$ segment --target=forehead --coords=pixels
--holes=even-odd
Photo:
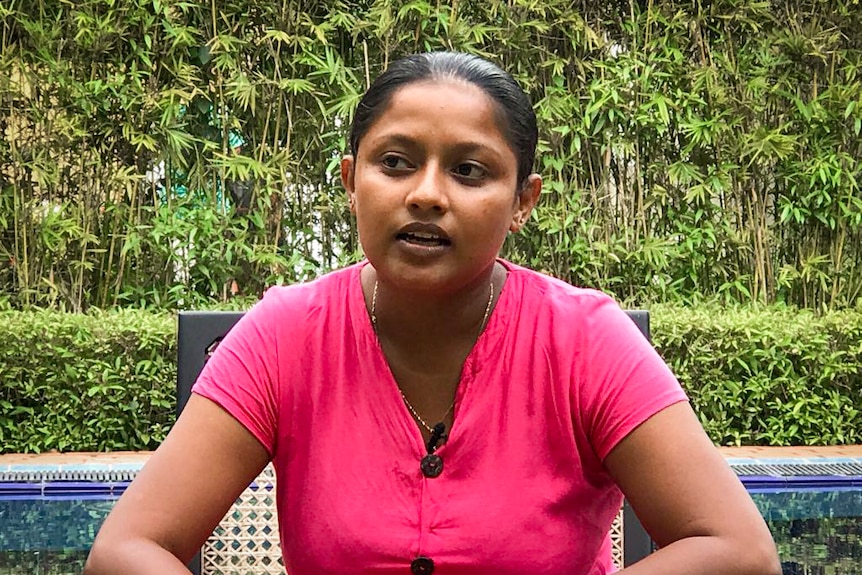
[[[467,81],[455,78],[445,78],[410,83],[393,92],[385,109],[373,123],[364,139],[385,137],[392,132],[408,132],[417,130],[427,137],[464,137],[478,140],[483,143],[502,144],[511,149],[506,128],[505,117],[500,105],[477,86]]]

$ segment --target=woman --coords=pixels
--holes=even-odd
[[[538,200],[542,179],[532,171],[537,137],[536,120],[527,97],[508,74],[481,58],[455,53],[418,54],[395,63],[374,83],[358,107],[341,173],[367,260],[307,284],[271,289],[224,340],[195,385],[193,396],[172,431],[118,503],[98,535],[87,566],[87,574],[180,573],[238,495],[271,459],[276,467],[281,544],[290,575],[333,573],[565,573],[591,575],[612,572],[608,532],[624,493],[661,549],[628,569],[625,573],[778,574],[779,564],[769,532],[747,494],[703,432],[675,378],[621,310],[603,293],[576,288],[497,258],[507,233],[520,231]]]

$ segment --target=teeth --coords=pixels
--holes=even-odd
[[[439,239],[439,236],[435,235],[436,234],[418,232],[414,232],[410,234],[410,235],[419,239],[432,240]]]

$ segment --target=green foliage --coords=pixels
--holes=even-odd
[[[66,314],[50,311],[0,312],[5,334],[0,349],[0,452],[141,450],[157,447],[174,419],[176,366],[175,320],[167,314],[128,310],[111,312],[94,311],[88,314]]]
[[[795,309],[703,306],[695,310],[677,305],[659,305],[652,309],[654,343],[683,383],[709,436],[722,445],[818,445],[862,443],[862,373],[862,312],[831,312],[820,316]],[[176,368],[175,320],[171,315],[140,310],[105,312],[94,310],[86,314],[64,314],[51,311],[0,312],[7,334],[0,344],[0,452],[89,451],[152,449],[160,443],[174,419]]]
[[[462,0],[450,3],[409,0],[286,2],[143,0],[11,1],[0,13],[0,305],[80,310],[125,305],[183,308],[260,292],[266,284],[304,280],[359,257],[358,241],[338,180],[338,159],[345,147],[345,131],[361,92],[389,61],[408,52],[449,48],[487,55],[512,71],[534,97],[541,130],[539,168],[547,189],[532,225],[506,245],[508,257],[579,284],[599,287],[634,305],[718,298],[726,302],[780,302],[821,310],[855,306],[862,290],[862,198],[859,187],[862,152],[862,13],[858,1],[690,2],[609,3],[563,0]]]
[[[849,311],[833,312],[819,317],[810,311],[787,308],[721,308],[717,306],[683,307],[660,305],[652,309],[654,342],[687,390],[704,427],[715,442],[724,445],[817,445],[862,443],[862,345],[862,313]]]

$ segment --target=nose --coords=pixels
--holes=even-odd
[[[440,213],[446,212],[449,206],[447,188],[447,178],[445,173],[436,162],[428,162],[420,169],[416,171],[409,191],[405,198],[408,208],[416,210],[428,210]]]

